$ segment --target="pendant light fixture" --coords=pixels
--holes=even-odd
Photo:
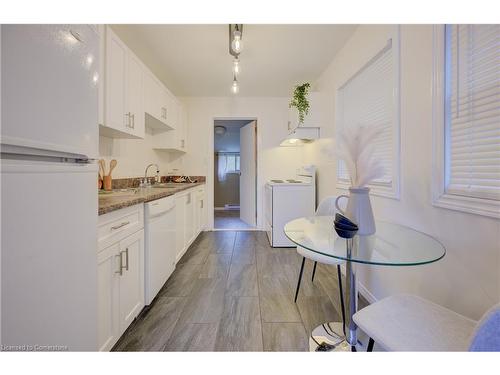
[[[233,82],[231,89],[231,90],[233,94],[237,94],[239,91],[239,87],[238,82],[236,78],[237,77],[234,77]]]
[[[242,50],[243,46],[242,42],[242,38],[243,24],[229,24],[229,53],[234,57],[233,62],[232,68],[233,76],[233,82],[231,87],[231,91],[234,95],[239,93],[239,84],[237,78],[240,73],[240,63],[239,56]]]
[[[240,64],[239,59],[237,56],[233,61],[233,74],[234,76],[238,76],[240,72]]]
[[[243,25],[241,24],[230,24],[229,27],[229,50],[230,54],[236,57],[240,54],[243,48],[242,36],[243,30]]]
[[[233,39],[231,45],[231,47],[235,53],[241,53],[242,47],[243,47],[241,37],[241,32],[236,29],[233,33]]]

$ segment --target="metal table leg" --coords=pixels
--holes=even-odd
[[[312,331],[309,342],[310,351],[355,351],[363,344],[358,341],[357,332],[357,326],[351,317],[357,312],[358,306],[358,292],[356,276],[356,270],[355,263],[346,261],[346,299],[347,315],[348,321],[346,322],[348,329],[345,336],[343,332],[342,322],[332,322],[321,324]],[[347,258],[351,257],[353,249],[353,240],[348,238],[347,243]]]

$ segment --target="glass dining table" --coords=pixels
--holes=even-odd
[[[376,221],[376,234],[368,236],[357,235],[349,240],[339,237],[334,228],[334,216],[315,216],[296,219],[287,223],[284,228],[285,234],[291,241],[300,246],[315,253],[345,261],[346,279],[345,302],[347,322],[347,330],[341,322],[325,322],[314,329],[311,334],[310,341],[310,350],[323,351],[357,351],[366,344],[358,339],[357,327],[352,318],[358,309],[358,288],[356,274],[356,264],[362,264],[376,266],[415,266],[427,264],[438,261],[445,256],[446,250],[440,242],[429,235],[404,226],[382,221]]]

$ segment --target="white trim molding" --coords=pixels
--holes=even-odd
[[[500,201],[491,199],[479,198],[462,195],[451,194],[446,191],[446,185],[445,176],[446,172],[445,165],[445,128],[446,124],[445,107],[445,73],[446,60],[445,25],[435,25],[433,29],[433,65],[432,88],[432,137],[433,148],[432,163],[432,202],[433,206],[480,215],[495,218],[500,218]]]

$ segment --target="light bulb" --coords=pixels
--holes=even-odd
[[[236,79],[234,79],[233,82],[231,89],[233,93],[233,94],[237,94],[239,91],[239,87],[238,83]]]
[[[234,31],[233,34],[233,39],[231,45],[232,50],[236,53],[239,54],[241,51],[243,46],[242,43],[241,36],[241,32],[239,31]]]
[[[240,72],[240,63],[238,58],[235,58],[233,62],[233,73],[236,77]]]

